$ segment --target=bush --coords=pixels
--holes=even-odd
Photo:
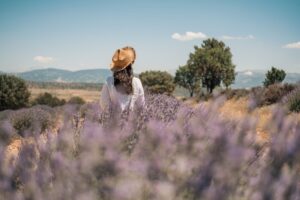
[[[260,87],[252,88],[251,93],[251,95],[257,106],[271,105],[272,104],[281,102],[284,96],[285,96],[295,89],[296,87],[296,85],[285,83],[287,84],[281,85],[283,84],[272,84],[265,88],[264,87]]]
[[[265,93],[263,104],[266,105],[270,105],[277,102],[283,97],[285,93],[281,84],[272,84],[274,85],[270,85],[266,88]]]
[[[175,88],[175,83],[174,85],[172,74],[171,76],[168,72],[156,71],[148,71],[141,73],[139,76],[143,85],[145,88],[145,90],[150,92],[151,93],[160,94],[164,94],[171,95]]]
[[[67,103],[70,104],[80,104],[81,105],[86,103],[85,100],[78,96],[73,96],[75,97],[71,97]]]
[[[279,84],[272,84],[274,85],[270,85],[267,87],[264,99],[264,105],[268,105],[280,102],[285,95],[286,95],[296,88],[296,86],[292,84],[283,84],[285,85]]]
[[[0,111],[7,109],[18,109],[24,107],[28,105],[30,93],[24,80],[14,76],[5,74],[0,74]]]
[[[60,99],[56,97],[49,93],[45,92],[46,93],[41,94],[33,101],[33,105],[47,105],[51,107],[60,106],[64,105],[67,102],[63,99]]]
[[[294,112],[300,112],[300,88],[298,88],[294,90],[284,98],[283,103],[287,105],[289,110],[289,111]]]
[[[26,134],[32,135],[36,133],[40,133],[53,126],[55,121],[53,115],[54,111],[47,109],[44,109],[44,108],[40,106],[36,106],[28,109],[23,109],[13,112],[9,118],[13,128],[14,128],[19,135],[23,136],[23,137],[28,135]]]
[[[227,99],[231,99],[234,98],[238,99],[243,97],[247,97],[249,95],[250,91],[246,89],[228,89],[224,90],[220,93],[223,95],[225,95]]]

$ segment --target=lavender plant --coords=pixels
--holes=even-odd
[[[300,112],[300,87],[299,87],[295,89],[283,98],[282,103],[283,101],[283,104],[287,105],[288,109],[292,112]]]
[[[55,120],[53,119],[54,115],[54,111],[50,108],[46,106],[36,106],[31,108],[25,109],[21,109],[17,111],[11,113],[10,118],[11,123],[13,127],[19,135],[24,136],[27,134],[31,134],[40,133],[44,131],[54,125]]]
[[[215,99],[211,105],[205,105],[201,103],[195,107],[189,107],[172,97],[161,95],[154,95],[146,97],[146,107],[142,110],[138,109],[132,112],[122,113],[105,113],[106,120],[101,120],[103,112],[96,103],[86,104],[81,106],[67,105],[57,108],[55,115],[61,117],[62,123],[58,130],[44,129],[47,140],[40,140],[38,134],[33,134],[34,140],[22,142],[18,158],[15,163],[6,162],[6,144],[0,144],[0,199],[137,199],[172,199],[176,200],[215,199],[299,199],[300,193],[300,170],[300,125],[298,120],[286,117],[287,113],[279,108],[275,109],[270,123],[266,129],[270,135],[270,140],[262,144],[256,142],[256,131],[257,119],[250,117],[243,118],[238,121],[230,121],[219,115],[218,109],[225,100],[221,98]],[[74,152],[74,138],[77,138]],[[38,127],[32,131],[42,131]]]

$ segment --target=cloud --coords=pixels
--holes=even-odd
[[[283,48],[296,49],[300,49],[300,41],[298,42],[292,43],[284,45]]]
[[[186,32],[186,33],[182,35],[178,33],[171,34],[173,35],[171,37],[176,40],[183,41],[188,41],[198,39],[204,39],[208,37],[203,33],[199,32]]]
[[[253,72],[251,71],[247,71],[243,73],[245,74],[243,75],[252,76],[253,74]]]
[[[244,36],[233,36],[223,35],[221,38],[225,40],[249,40],[254,39],[256,38],[252,35]]]
[[[51,57],[43,56],[36,56],[32,59],[35,61],[42,64],[48,64],[54,61],[55,60]]]

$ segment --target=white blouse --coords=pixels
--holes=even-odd
[[[100,105],[102,109],[107,109],[110,104],[115,105],[119,105],[122,111],[128,106],[132,111],[136,103],[140,105],[140,106],[144,106],[145,102],[144,96],[144,92],[142,84],[139,78],[135,77],[133,77],[132,82],[133,90],[133,94],[129,95],[123,94],[118,92],[115,87],[114,84],[114,78],[110,76],[106,80],[106,81],[103,86],[101,93],[100,100]]]

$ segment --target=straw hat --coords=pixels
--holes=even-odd
[[[136,58],[136,56],[134,48],[128,46],[117,50],[116,51],[114,54],[112,58],[112,62],[110,66],[111,67],[111,71],[119,71],[125,68],[130,64],[133,64]]]

